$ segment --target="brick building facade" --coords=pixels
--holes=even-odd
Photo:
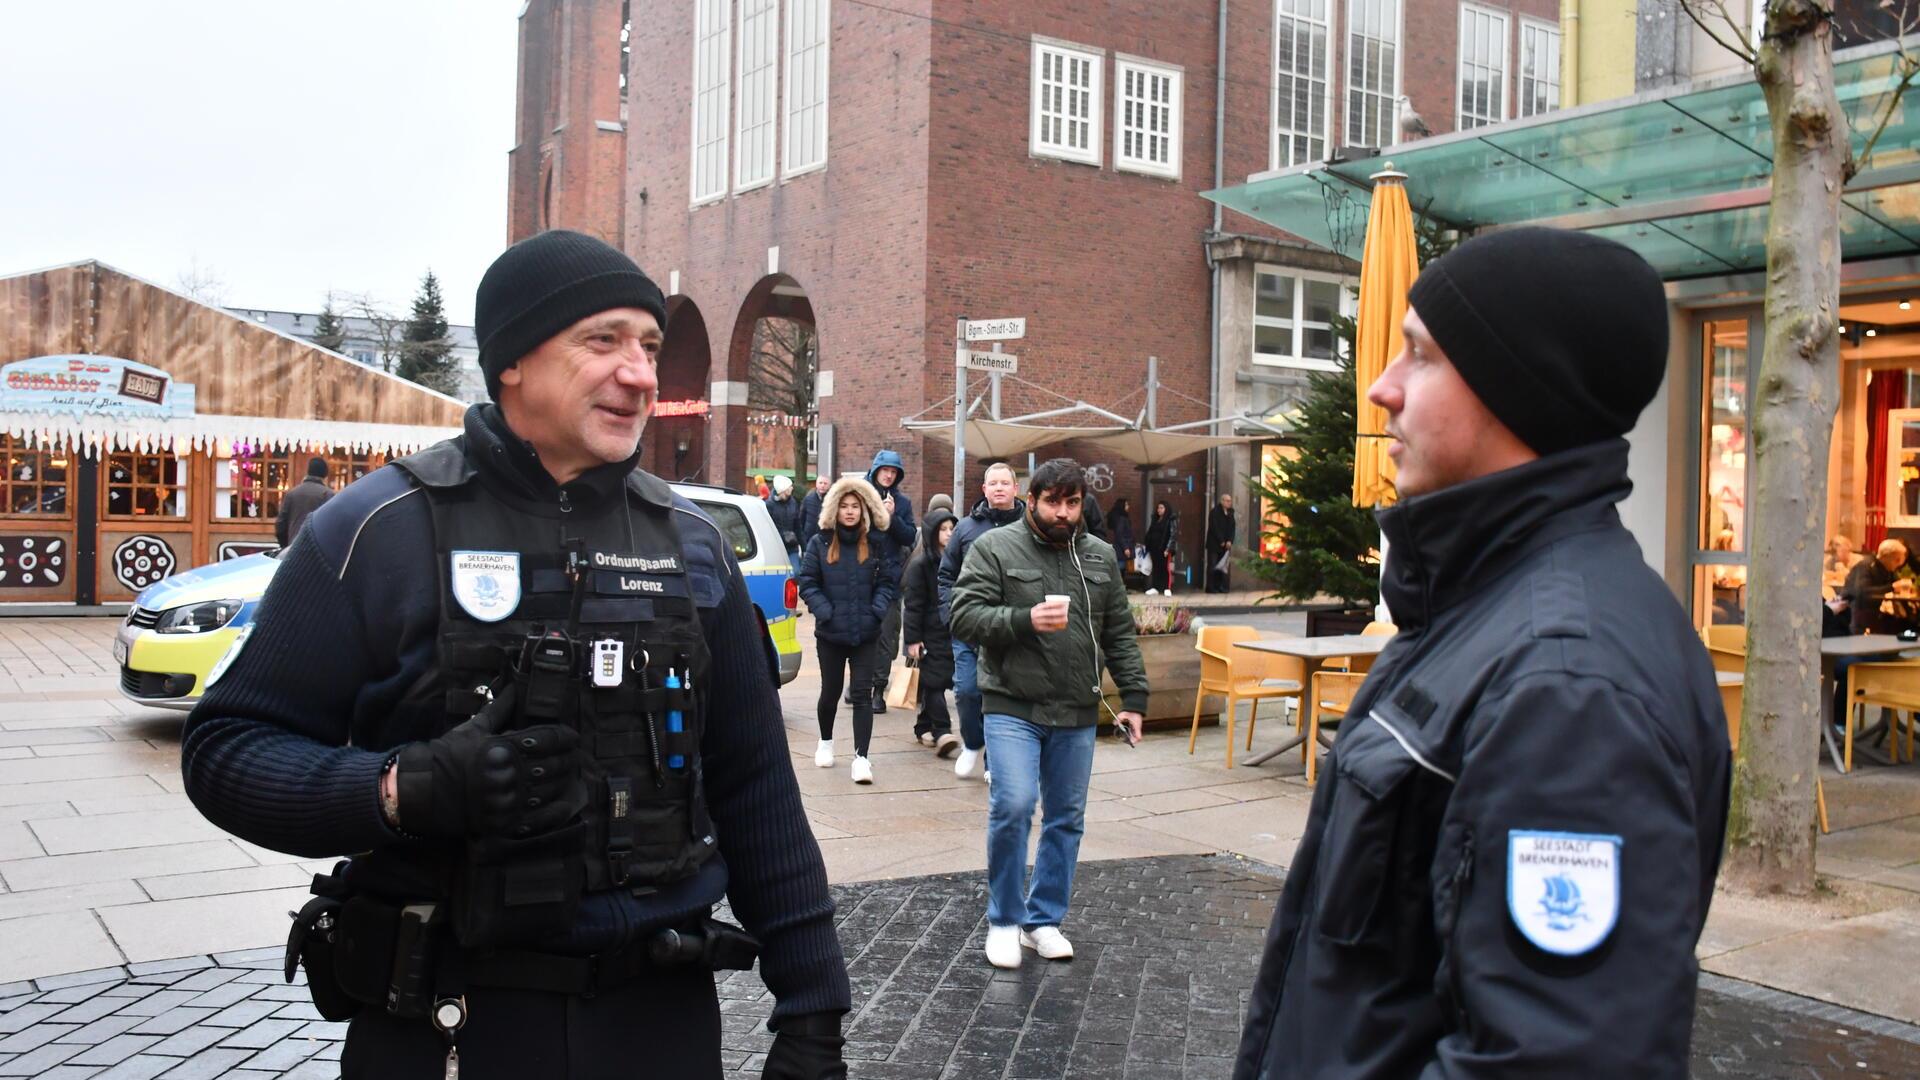
[[[520,17],[515,145],[509,153],[509,243],[549,228],[571,228],[617,244],[621,241],[625,175],[625,59],[623,29],[627,15],[627,0],[528,0]]]
[[[956,0],[673,0],[652,6],[633,38],[626,111],[623,244],[674,296],[662,399],[708,398],[712,413],[656,425],[644,463],[658,471],[738,484],[745,475],[749,345],[755,320],[779,315],[813,320],[831,391],[816,401],[838,471],[859,468],[883,445],[903,454],[915,498],[952,487],[951,447],[900,427],[902,417],[952,417],[955,319],[1025,316],[1018,380],[1003,383],[1003,416],[1084,401],[1132,418],[1144,408],[1148,356],[1158,359],[1157,422],[1166,426],[1219,414],[1281,416],[1331,342],[1324,307],[1338,308],[1357,265],[1359,221],[1350,258],[1309,247],[1233,213],[1218,214],[1200,192],[1354,147],[1397,141],[1402,93],[1435,133],[1453,130],[1460,112],[1461,29],[1487,54],[1479,85],[1504,65],[1498,99],[1480,93],[1469,105],[1515,116],[1525,27],[1553,28],[1555,0],[1463,4],[1455,0],[1112,0],[1096,9],[1066,0],[961,3]],[[1209,489],[1244,493],[1259,447],[1195,455],[1155,471],[1152,490],[1183,512],[1182,551],[1197,553]],[[1109,466],[1117,482],[1101,501],[1133,496],[1137,530],[1142,476],[1131,464],[1071,443],[1053,449]],[[522,115],[550,57],[528,56],[553,36],[523,24]],[[620,64],[617,29],[586,51],[569,35],[564,68]],[[568,220],[532,217],[516,156],[513,235]],[[598,180],[563,172],[553,188],[558,206],[574,206],[574,181],[605,197]],[[617,3],[587,0],[557,8],[595,26]],[[556,0],[533,0],[524,19],[553,24]],[[969,454],[968,489],[976,489],[982,459]],[[1253,540],[1253,515],[1242,511],[1242,542]],[[1546,37],[1528,38],[1540,65]],[[603,83],[582,73],[566,85]]]

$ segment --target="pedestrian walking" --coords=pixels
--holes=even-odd
[[[904,466],[899,454],[889,449],[882,449],[875,454],[866,479],[880,495],[882,506],[888,511],[890,524],[883,528],[878,542],[889,546],[888,558],[895,575],[893,597],[884,618],[877,641],[878,657],[871,688],[871,706],[874,713],[886,713],[887,707],[884,697],[893,658],[899,654],[901,617],[898,576],[913,549],[917,533],[912,501],[899,487],[904,475]]]
[[[943,553],[954,531],[956,519],[950,511],[939,507],[928,512],[921,530],[921,542],[902,575],[903,638],[906,654],[917,666],[921,700],[914,730],[919,743],[935,749],[938,758],[954,757],[962,745],[959,737],[953,734],[945,693],[953,684],[954,660],[951,637],[939,607],[938,572]]]
[[[953,584],[957,580],[971,544],[990,530],[1023,520],[1028,504],[1017,496],[1017,483],[1012,467],[1003,462],[989,465],[983,475],[982,496],[966,517],[959,522],[943,554],[937,576],[942,616],[948,623],[955,665],[954,686],[963,746],[955,761],[955,774],[968,779],[982,770],[985,745],[983,701],[977,683],[977,651],[975,645],[952,631],[950,602]]]
[[[791,478],[777,474],[772,481],[772,494],[765,501],[769,514],[787,552],[790,564],[797,567],[801,548],[801,503],[792,496],[793,485]]]
[[[721,1018],[713,971],[758,967],[776,1000],[764,1079],[845,1078],[839,1023],[851,1000],[822,860],[800,804],[765,639],[730,545],[709,517],[637,465],[643,428],[657,397],[666,308],[661,291],[624,253],[579,232],[548,231],[509,247],[480,279],[475,324],[490,401],[467,409],[462,434],[372,472],[315,512],[280,562],[257,615],[184,725],[181,752],[185,792],[212,823],[252,843],[309,859],[357,852],[317,878],[288,942],[322,1018],[349,1022],[339,1069],[344,1078],[624,1078],[642,1061],[649,1077],[708,1080],[721,1074]],[[724,898],[745,930],[711,917]]]
[[[283,495],[275,519],[276,540],[283,550],[291,544],[310,515],[334,496],[334,491],[326,482],[328,466],[324,458],[312,457],[308,460],[305,478]]]
[[[1403,349],[1367,393],[1384,411],[1401,502],[1376,514],[1389,546],[1382,588],[1398,630],[1350,705],[1289,872],[1257,974],[1234,1072],[1236,1079],[1462,1077],[1687,1077],[1698,971],[1694,953],[1713,892],[1728,809],[1730,750],[1713,669],[1691,623],[1622,522],[1615,505],[1629,492],[1627,434],[1660,388],[1668,363],[1668,311],[1660,275],[1632,250],[1594,235],[1528,227],[1474,238],[1428,265],[1410,290]]]
[[[1147,595],[1171,594],[1173,582],[1173,562],[1178,541],[1178,514],[1165,499],[1155,503],[1152,519],[1143,538],[1143,543],[1148,553],[1151,565]]]
[[[818,522],[825,497],[830,485],[829,478],[823,475],[817,475],[814,480],[813,486],[802,501],[797,523],[797,535],[798,547],[803,553],[810,539],[819,531]]]
[[[1231,494],[1220,494],[1215,507],[1209,512],[1205,537],[1206,577],[1206,591],[1210,593],[1224,593],[1229,591],[1231,549],[1236,532],[1236,521]]]
[[[884,538],[891,520],[879,494],[863,479],[845,476],[832,485],[824,501],[827,507],[818,523],[819,529],[802,558],[798,586],[815,621],[816,648],[822,680],[817,709],[819,740],[814,760],[817,767],[830,768],[835,762],[835,720],[843,684],[857,688],[852,700],[854,751],[850,775],[856,784],[871,784],[873,776],[869,755],[873,722],[872,698],[859,688],[871,686],[882,619],[897,599],[892,549]]]
[[[1129,566],[1133,557],[1135,543],[1134,528],[1131,513],[1130,499],[1122,498],[1116,501],[1107,518],[1109,535],[1123,568]]]
[[[1086,480],[1076,461],[1057,457],[1036,468],[1029,484],[1030,501],[1024,521],[986,533],[974,542],[951,593],[952,633],[980,644],[979,684],[985,700],[987,752],[996,775],[991,788],[988,833],[988,961],[998,968],[1018,968],[1024,946],[1051,960],[1071,959],[1074,947],[1060,928],[1068,912],[1100,715],[1103,667],[1119,690],[1122,706],[1114,720],[1130,743],[1137,742],[1149,691],[1129,604],[1110,545],[1085,533],[1080,511]],[[1031,883],[1026,878],[1029,828],[1037,805],[1043,813]]]

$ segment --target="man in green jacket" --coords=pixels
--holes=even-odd
[[[1024,946],[1049,959],[1071,959],[1072,945],[1059,929],[1068,905],[1081,836],[1102,698],[1100,683],[1103,664],[1121,693],[1122,709],[1114,719],[1130,745],[1138,740],[1149,690],[1125,590],[1112,548],[1083,530],[1084,472],[1072,458],[1049,459],[1032,473],[1026,520],[983,534],[969,550],[950,598],[950,628],[955,638],[976,644],[979,654],[978,684],[984,699],[987,754],[993,769],[988,837],[989,886],[987,957],[996,968],[1018,968]],[[1024,881],[1028,834],[1036,803],[1045,806],[1031,887]]]

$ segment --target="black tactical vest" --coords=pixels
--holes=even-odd
[[[448,441],[394,463],[421,485],[431,505],[441,597],[437,669],[410,689],[401,707],[417,716],[439,715],[438,733],[465,721],[510,679],[519,683],[517,727],[557,722],[576,728],[591,800],[581,820],[561,833],[468,856],[444,878],[462,941],[474,946],[537,937],[567,925],[581,894],[620,888],[641,892],[688,877],[718,849],[705,803],[700,749],[709,661],[697,608],[718,603],[723,567],[690,566],[679,525],[695,521],[661,480],[636,469],[619,498],[552,517],[514,508],[473,472],[458,443]]]

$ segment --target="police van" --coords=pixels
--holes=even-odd
[[[277,566],[275,554],[256,554],[204,566],[162,580],[140,593],[111,645],[123,696],[148,707],[188,710],[198,701],[209,674],[252,620]],[[796,573],[764,504],[758,499],[727,488],[675,482],[672,490],[691,501],[717,525],[738,559],[751,602],[765,621],[778,658],[781,685],[797,677],[803,657],[796,631],[798,600]]]

